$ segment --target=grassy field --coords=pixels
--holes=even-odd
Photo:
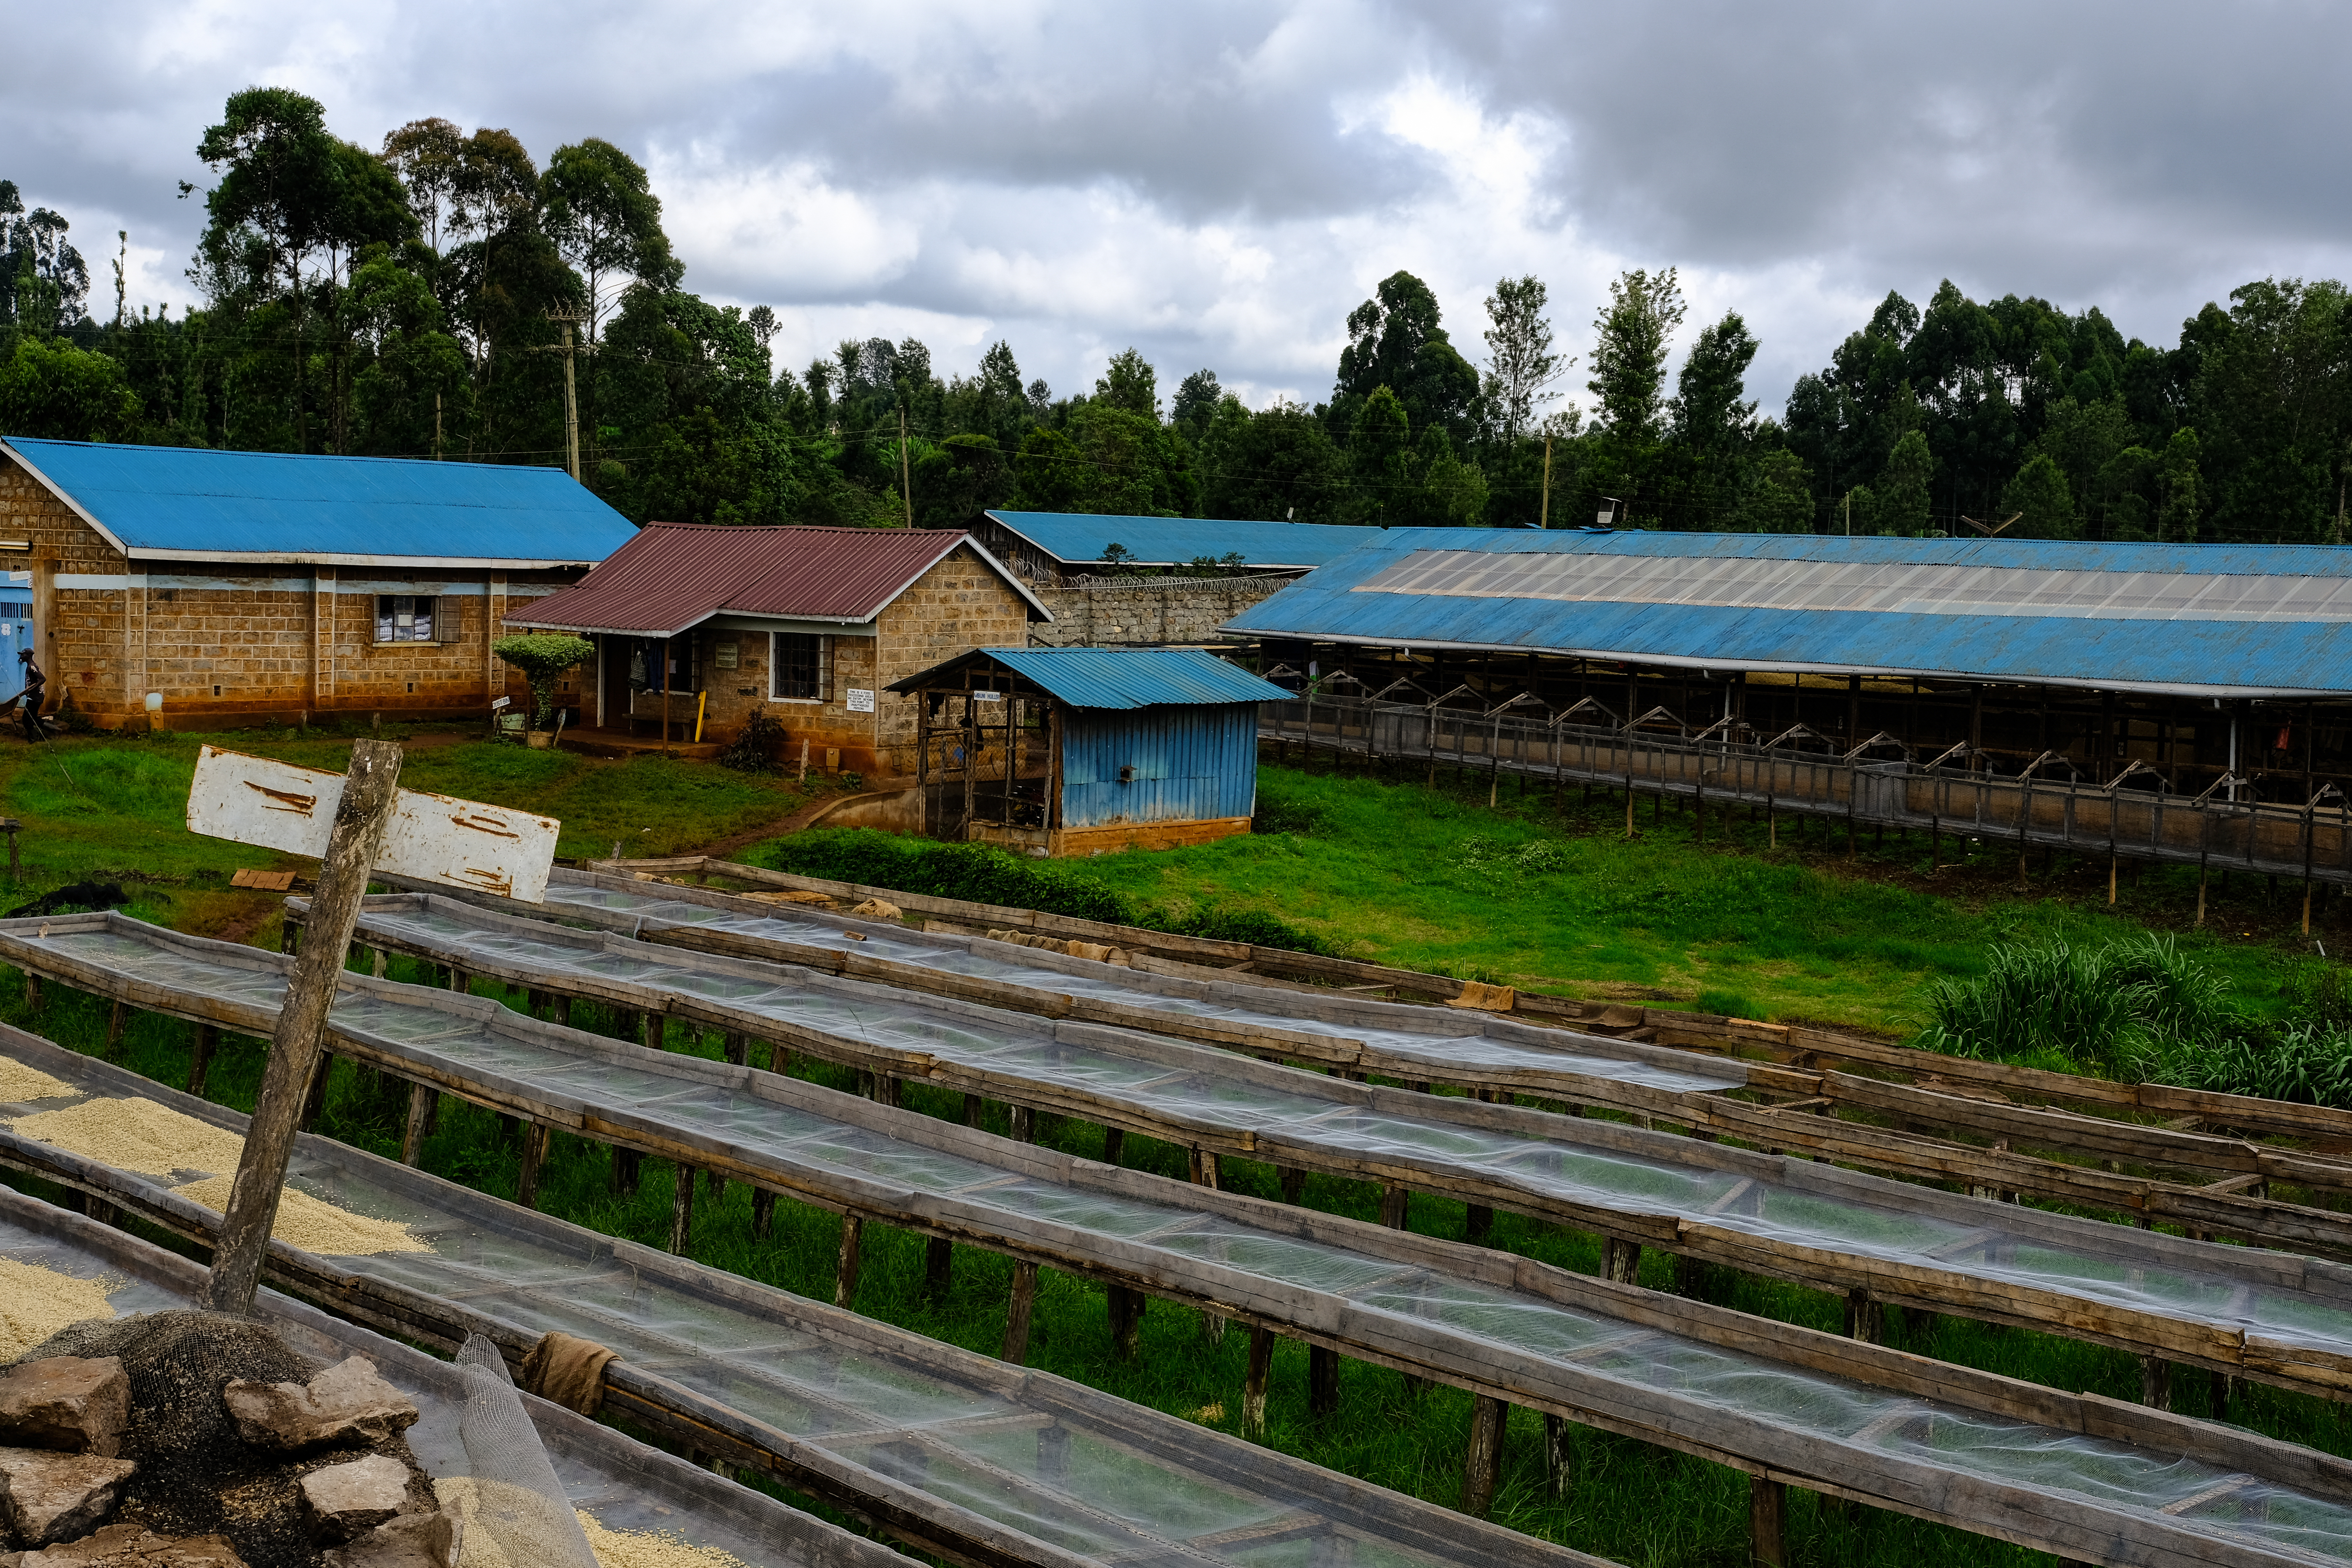
[[[1367,958],[1602,994],[1669,997],[1748,1016],[1824,1018],[1901,1032],[1916,1026],[1926,984],[1980,969],[1986,942],[2055,930],[2095,938],[2186,926],[2194,885],[2150,874],[2106,911],[2104,868],[2034,868],[2032,892],[2014,894],[2015,863],[1984,852],[1961,868],[1930,872],[1924,841],[1889,843],[1851,863],[1815,829],[1766,853],[1762,824],[1714,822],[1701,848],[1686,817],[1641,809],[1641,837],[1624,841],[1622,806],[1608,799],[1555,816],[1548,798],[1423,789],[1269,768],[1261,774],[1262,834],[1194,850],[1103,857],[1086,867],[1129,899],[1178,911],[1205,904],[1266,910]],[[179,826],[194,741],[78,742],[44,753],[0,745],[0,798],[26,824],[24,895],[89,875],[123,880],[147,919],[275,945],[274,897],[228,892],[227,871],[268,857],[188,836]],[[620,763],[417,736],[404,782],[563,816],[563,855],[683,852],[783,817],[803,797],[784,784],[655,758]],[[1537,1420],[1515,1412],[1496,1520],[1629,1564],[1727,1567],[1746,1562],[1746,1481],[1723,1468],[1591,1432],[1579,1434],[1576,1486],[1565,1500],[1544,1495]],[[1318,1424],[1306,1412],[1306,1352],[1286,1343],[1276,1356],[1269,1441],[1284,1450],[1443,1505],[1455,1501],[1471,1401],[1447,1389],[1414,1394],[1395,1373],[1346,1363],[1339,1415]],[[1042,1280],[1032,1343],[1034,1363],[1158,1409],[1230,1430],[1236,1426],[1246,1336],[1212,1342],[1191,1310],[1154,1303],[1134,1363],[1113,1355],[1102,1292],[1051,1272]],[[1003,1332],[1009,1265],[965,1249],[946,1302],[924,1300],[920,1240],[869,1226],[859,1310],[936,1338],[992,1352]],[[2049,1561],[1955,1531],[1792,1493],[1790,1539],[1797,1563],[1913,1568]],[[2020,1331],[1890,1313],[1893,1343],[2058,1387],[2137,1397],[2138,1364],[2129,1356]],[[838,1231],[831,1215],[780,1201],[772,1238],[752,1239],[748,1192],[731,1184],[721,1202],[698,1205],[698,1259],[820,1299],[829,1299]],[[2186,938],[2256,1006],[2273,1005],[2316,963],[2294,931],[2294,903],[2240,885],[2208,933]],[[559,1135],[542,1184],[542,1206],[561,1218],[657,1246],[667,1240],[672,1173],[652,1161],[634,1198],[614,1195],[602,1151]],[[425,1154],[427,1170],[505,1197],[514,1194],[519,1156],[492,1115],[449,1103]],[[348,1065],[338,1068],[321,1131],[378,1152],[395,1152],[404,1095],[384,1096]],[[2257,1388],[2232,1415],[2272,1435],[2352,1456],[2343,1407]],[[1836,1331],[1843,1303],[1818,1292],[1710,1270],[1698,1285],[1713,1300],[1780,1321]],[[103,1047],[105,1008],[68,995],[31,1019],[14,973],[0,974],[0,1017],[92,1053]],[[144,1016],[134,1020],[115,1059],[174,1088],[186,1082],[188,1028]],[[1587,1273],[1600,1266],[1596,1238],[1498,1215],[1494,1244]],[[211,1074],[214,1098],[249,1110],[263,1059],[258,1041],[227,1041]],[[340,767],[348,739],[241,734],[222,742],[317,766]],[[1374,1218],[1376,1189],[1317,1176],[1307,1201],[1328,1211]],[[1099,1129],[1045,1117],[1040,1140],[1081,1155],[1100,1153]],[[1413,1228],[1458,1238],[1466,1221],[1459,1205],[1416,1199]],[[1126,1163],[1181,1176],[1181,1151],[1130,1137]],[[2176,1407],[2194,1415],[2208,1409],[2205,1377],[2176,1375]],[[1272,1195],[1272,1170],[1234,1162],[1227,1185]],[[910,1087],[910,1107],[953,1117],[961,1103]],[[1643,1282],[1671,1288],[1670,1260],[1650,1256]],[[671,1032],[674,1044],[715,1058],[719,1043]],[[808,1075],[845,1089],[847,1077],[814,1066]]]
[[[1862,836],[1854,859],[1822,824],[1781,820],[1774,850],[1765,823],[1710,811],[1704,846],[1687,812],[1638,803],[1636,837],[1625,839],[1622,796],[1601,796],[1588,807],[1573,789],[1558,813],[1549,795],[1504,792],[1490,810],[1486,781],[1393,784],[1269,766],[1260,770],[1259,833],[1187,849],[1099,856],[1084,866],[1132,901],[1176,914],[1204,905],[1269,911],[1348,954],[1406,967],[1592,996],[1682,1002],[1713,1012],[1766,1019],[1826,1021],[1907,1036],[1924,1024],[1924,991],[1936,979],[1981,973],[1987,944],[2055,932],[2091,943],[2155,931],[2177,933],[2185,949],[2228,978],[2251,1011],[2280,1008],[2325,961],[2299,934],[2299,890],[2215,883],[2206,930],[2194,931],[2194,871],[2126,872],[2115,910],[2107,909],[2105,862],[2031,866],[2028,891],[2018,892],[2015,852],[1944,839],[1948,868],[1930,871],[1927,838]],[[2347,907],[2325,909],[2317,939],[2329,944]]]

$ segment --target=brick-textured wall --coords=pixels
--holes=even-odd
[[[1254,576],[1216,583],[1158,588],[1120,586],[1117,588],[1042,587],[1036,592],[1055,617],[1052,624],[1036,626],[1033,641],[1043,647],[1104,647],[1215,644],[1218,626],[1297,580],[1294,577]]]
[[[976,647],[1029,646],[1032,631],[1027,603],[966,545],[949,554],[882,615],[879,630],[880,684],[887,685]],[[917,700],[885,693],[877,699],[876,739],[882,772],[896,775],[912,774],[916,763]]]
[[[66,697],[102,725],[146,722],[145,694],[163,694],[160,724],[193,728],[301,714],[381,712],[392,716],[481,712],[497,694],[527,701],[527,687],[488,651],[511,607],[578,579],[578,572],[484,574],[394,568],[320,568],[129,561],[37,479],[11,460],[0,458],[0,540],[28,542],[26,552],[0,552],[0,568],[33,570],[37,619],[54,700]],[[431,644],[376,644],[375,595],[378,591],[437,595],[444,620]]]

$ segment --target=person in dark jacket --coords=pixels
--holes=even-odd
[[[19,711],[28,741],[37,742],[45,738],[39,713],[45,699],[46,676],[35,659],[31,649],[19,649],[18,658],[23,668],[24,686],[20,700]]]

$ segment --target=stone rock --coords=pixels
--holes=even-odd
[[[300,1477],[299,1485],[306,1518],[310,1521],[314,1538],[329,1544],[348,1541],[388,1521],[400,1511],[406,1499],[409,1478],[407,1468],[397,1460],[377,1453],[360,1459],[313,1470]]]
[[[326,1568],[456,1568],[459,1535],[454,1521],[444,1512],[403,1515],[380,1525],[343,1547],[322,1554]]]
[[[307,1384],[231,1380],[223,1390],[223,1400],[242,1440],[256,1447],[294,1452],[324,1445],[349,1445],[386,1440],[418,1420],[418,1408],[377,1374],[366,1359],[355,1355],[316,1374]]]
[[[96,1529],[114,1508],[121,1486],[138,1468],[132,1461],[100,1456],[14,1447],[0,1449],[0,1510],[19,1542],[30,1549],[79,1538]]]
[[[903,912],[898,906],[879,898],[870,898],[848,910],[852,916],[877,920],[892,921],[903,919]]]
[[[176,1538],[159,1535],[133,1523],[108,1526],[79,1541],[20,1553],[16,1568],[247,1568],[227,1540],[218,1534]]]
[[[109,1458],[116,1457],[130,1416],[130,1384],[120,1358],[87,1359],[62,1355],[20,1363],[0,1373],[0,1445],[89,1453]]]

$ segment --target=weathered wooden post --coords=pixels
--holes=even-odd
[[[265,1076],[221,1226],[205,1300],[210,1310],[241,1315],[249,1314],[277,1213],[292,1142],[319,1058],[328,1013],[343,973],[341,963],[394,807],[402,752],[396,742],[357,741],[338,805],[308,922],[324,940],[307,943],[295,963],[272,1039]]]

